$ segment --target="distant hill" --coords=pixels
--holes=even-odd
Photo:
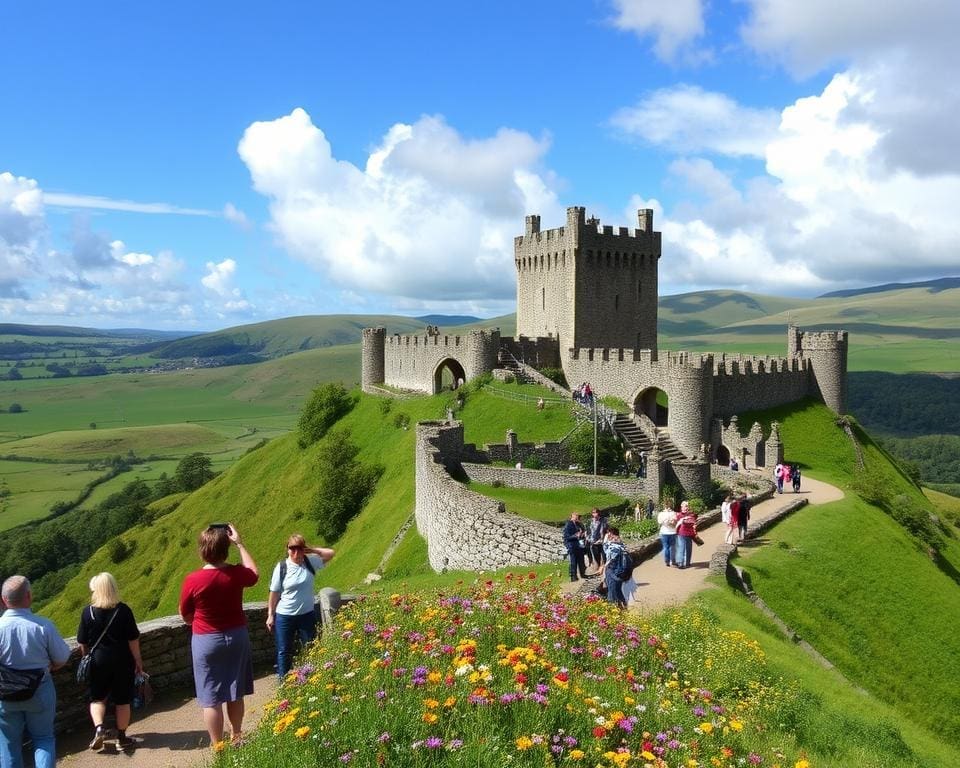
[[[960,288],[960,277],[948,277],[927,281],[908,283],[893,283],[856,289],[836,291],[823,294],[818,298],[839,298],[886,292],[905,289],[926,288],[933,292],[937,292],[956,288]]]
[[[435,325],[445,327],[464,325],[468,325],[482,322],[482,318],[466,315],[444,315],[435,314],[431,315],[420,316],[416,318],[425,324]]]
[[[0,323],[0,337],[7,336],[15,336],[61,338],[96,338],[126,340],[170,340],[192,335],[191,331],[178,331],[143,329],[100,329],[53,325],[33,325],[9,323]]]

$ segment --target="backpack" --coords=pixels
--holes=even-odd
[[[283,589],[283,585],[287,571],[287,561],[285,559],[279,562],[280,569],[279,573],[280,579],[280,584],[281,592]],[[311,574],[315,575],[316,571],[308,556],[305,553],[304,558],[304,565]]]
[[[609,567],[613,576],[620,581],[626,581],[632,576],[633,566],[630,556],[625,550],[621,550],[610,563]]]

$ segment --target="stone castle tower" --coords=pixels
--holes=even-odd
[[[653,210],[638,210],[638,228],[600,226],[596,219],[585,220],[585,207],[569,207],[565,227],[540,231],[540,215],[526,216],[524,235],[515,238],[515,265],[517,276],[517,335],[533,338],[552,337],[559,342],[559,348],[610,347],[657,350],[658,261],[661,255],[661,233],[653,231]]]

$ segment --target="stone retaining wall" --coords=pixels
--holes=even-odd
[[[417,425],[415,452],[416,480],[416,518],[418,530],[427,542],[430,566],[439,572],[449,569],[480,571],[520,565],[558,561],[565,556],[565,549],[555,527],[506,513],[503,503],[472,492],[450,474],[462,472],[463,426],[458,422],[422,422]]]
[[[178,616],[170,616],[137,623],[141,633],[140,643],[144,669],[150,676],[150,682],[156,694],[174,690],[193,690],[193,682],[190,627]],[[76,667],[81,656],[74,636],[66,641],[73,651],[69,663],[52,674],[57,692],[56,730],[60,732],[91,728],[86,690],[76,682]],[[253,651],[254,669],[262,673],[269,671],[275,663],[275,646],[273,637],[266,629],[267,604],[263,601],[243,604]],[[319,622],[329,624],[342,603],[352,600],[331,588],[322,588],[316,598],[316,609]]]
[[[659,492],[656,483],[649,478],[617,478],[605,476],[596,476],[567,472],[520,469],[464,462],[461,467],[471,481],[489,484],[498,481],[505,486],[541,490],[547,490],[572,487],[599,488],[633,501],[650,497],[658,500]]]

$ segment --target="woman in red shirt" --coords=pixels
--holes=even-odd
[[[206,565],[187,575],[181,589],[179,612],[184,621],[192,626],[192,646],[193,670],[198,701],[203,710],[203,719],[213,746],[222,740],[224,722],[223,707],[225,703],[231,730],[231,740],[236,743],[241,739],[245,696],[253,693],[252,653],[242,601],[243,589],[255,584],[258,579],[258,568],[242,543],[238,532],[231,524],[210,526],[199,535],[199,552]],[[241,565],[228,564],[226,560],[231,541],[237,546],[241,557]]]

